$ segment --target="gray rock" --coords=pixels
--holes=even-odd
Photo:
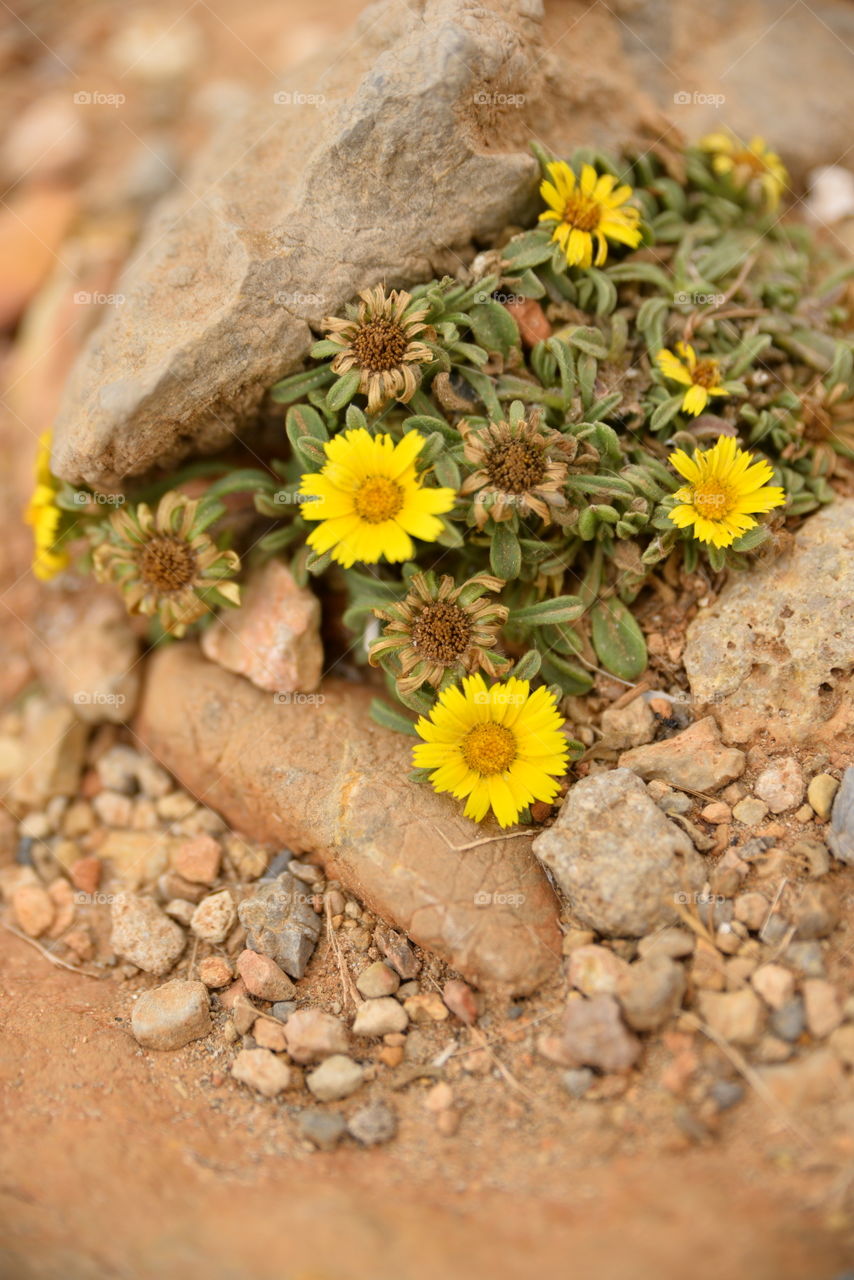
[[[654,736],[656,724],[655,717],[644,697],[636,697],[627,706],[620,708],[608,708],[602,713],[601,726],[604,743],[609,747],[620,750],[636,747],[650,742]]]
[[[390,1141],[395,1135],[397,1127],[397,1119],[395,1113],[387,1103],[378,1100],[368,1104],[357,1111],[348,1119],[347,1126],[350,1134],[364,1146],[373,1146]]]
[[[126,305],[113,308],[77,363],[56,428],[55,469],[61,476],[105,487],[158,465],[170,465],[189,449],[218,450],[256,411],[268,387],[303,361],[324,315],[335,313],[361,289],[381,281],[410,284],[459,265],[458,251],[518,220],[533,207],[538,167],[521,139],[509,150],[500,135],[519,126],[511,111],[479,106],[497,85],[518,87],[523,102],[546,84],[546,50],[537,46],[536,7],[521,16],[508,4],[504,15],[448,0],[430,0],[416,18],[393,3],[365,15],[355,38],[349,33],[314,65],[303,67],[234,117],[197,158],[179,187],[156,208],[132,263],[118,285]]]
[[[578,1099],[584,1096],[590,1088],[595,1079],[594,1072],[588,1067],[569,1069],[562,1073],[561,1082],[571,1097]]]
[[[321,1150],[332,1150],[347,1132],[347,1123],[340,1113],[314,1109],[307,1109],[297,1113],[296,1122],[301,1136]]]
[[[185,949],[186,937],[180,926],[164,914],[152,899],[127,892],[116,897],[111,905],[112,932],[111,945],[113,951],[146,972],[159,976],[168,972]]]
[[[793,548],[777,558],[756,566],[749,575],[733,575],[714,604],[701,612],[688,629],[684,660],[693,695],[699,702],[710,704],[728,742],[747,742],[762,731],[781,744],[794,744],[810,739],[821,741],[825,731],[838,739],[842,727],[851,733],[851,719],[840,725],[838,713],[854,703],[854,557],[851,553],[850,533],[854,516],[854,499],[841,499],[809,519],[795,537]]]
[[[718,1080],[713,1083],[710,1089],[710,1094],[719,1110],[728,1110],[742,1100],[745,1094],[744,1086],[737,1081]]]
[[[364,1079],[364,1072],[362,1067],[347,1056],[336,1054],[328,1058],[306,1076],[306,1085],[314,1096],[321,1101],[335,1101],[349,1096],[360,1087]]]
[[[578,1067],[587,1066],[605,1072],[623,1072],[629,1070],[640,1055],[641,1043],[622,1021],[617,1001],[611,996],[601,995],[589,1000],[581,998],[568,1001],[564,1014],[560,1037],[564,1060],[567,1065]]]
[[[377,1037],[392,1033],[402,1032],[408,1026],[409,1018],[403,1005],[392,997],[388,996],[367,1000],[359,1007],[352,1028],[355,1035]]]
[[[743,751],[722,745],[719,731],[713,718],[708,715],[673,737],[625,752],[619,759],[620,766],[631,769],[646,780],[660,779],[674,787],[703,792],[712,792],[732,781],[744,772],[746,761]]]
[[[240,1051],[231,1067],[231,1074],[237,1080],[267,1097],[276,1097],[279,1093],[288,1088],[291,1082],[291,1070],[286,1062],[268,1049],[262,1048],[245,1048]]]
[[[158,1050],[175,1050],[208,1034],[211,1029],[208,992],[202,982],[177,979],[139,995],[132,1012],[131,1025],[134,1036],[143,1047]]]
[[[823,977],[825,972],[824,954],[818,941],[797,941],[789,944],[783,956],[784,962],[806,977]]]
[[[298,979],[303,976],[320,934],[321,922],[310,901],[311,896],[303,885],[286,871],[272,881],[265,881],[258,885],[251,897],[244,900],[237,909],[240,922],[246,929],[248,947],[272,958],[291,977]]]
[[[616,992],[625,1022],[636,1031],[650,1031],[656,1029],[679,1011],[686,988],[686,975],[683,967],[664,954],[648,956],[632,965],[620,981]]]
[[[677,919],[676,907],[681,895],[692,895],[701,889],[705,876],[704,867],[687,836],[665,817],[637,776],[628,769],[619,769],[582,779],[572,787],[553,826],[539,835],[533,842],[534,853],[552,870],[578,919],[604,936],[640,937]]]
[[[854,865],[854,767],[847,767],[844,773],[832,807],[830,830],[827,838],[829,847],[836,858],[849,865]]]
[[[278,1001],[273,1004],[271,1010],[272,1015],[282,1022],[286,1022],[297,1009],[297,1001],[293,1000],[291,1001]]]

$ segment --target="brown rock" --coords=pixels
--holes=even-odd
[[[99,846],[98,855],[102,862],[106,863],[109,870],[124,887],[133,890],[154,882],[166,871],[174,838],[162,832],[143,832],[128,830],[110,830]],[[183,895],[171,892],[170,897]]]
[[[312,589],[298,585],[288,567],[279,560],[270,560],[251,577],[243,592],[240,608],[228,611],[228,618],[216,622],[204,632],[201,645],[204,656],[228,670],[245,676],[258,688],[283,695],[299,691],[309,693],[318,687],[323,667],[323,650],[320,638],[320,604]],[[282,696],[279,700],[283,706],[290,705],[290,700]]]
[[[228,985],[233,975],[230,963],[223,957],[214,955],[207,957],[200,962],[198,969],[199,978],[207,988],[218,990]]]
[[[457,979],[449,979],[444,985],[442,994],[445,1003],[449,1010],[462,1022],[466,1025],[474,1025],[477,1021],[479,1014],[477,1001],[474,993],[467,984]]]
[[[66,704],[32,698],[26,707],[23,745],[24,763],[11,789],[13,799],[34,808],[41,808],[54,796],[71,796],[76,794],[81,775],[89,729]]]
[[[589,997],[601,994],[613,995],[617,990],[620,980],[628,973],[629,967],[628,963],[614,952],[602,946],[590,945],[576,948],[570,955],[568,967],[568,975],[570,984],[585,995]]]
[[[253,1036],[258,1046],[276,1052],[284,1052],[287,1047],[287,1041],[284,1029],[282,1025],[269,1018],[263,1017],[257,1017],[253,1027]]]
[[[237,1056],[231,1068],[231,1074],[237,1080],[267,1097],[276,1097],[279,1093],[288,1088],[291,1082],[291,1071],[287,1064],[267,1048],[243,1049]]]
[[[405,1000],[403,1006],[411,1021],[415,1024],[428,1024],[446,1020],[449,1015],[449,1010],[438,992],[432,991],[411,996]]]
[[[44,684],[54,693],[73,705],[78,718],[91,723],[128,721],[135,713],[142,671],[139,661],[139,642],[120,595],[112,590],[95,586],[90,579],[81,579],[65,574],[62,589],[45,593],[36,624],[44,643],[34,648],[34,663]]]
[[[38,938],[48,931],[54,920],[56,908],[52,898],[42,886],[37,884],[23,884],[13,892],[11,903],[13,914],[20,929],[29,937]]]
[[[751,1045],[758,1041],[764,1029],[766,1018],[766,1011],[758,996],[748,987],[735,991],[721,992],[703,991],[697,996],[700,1013],[711,1029],[728,1042],[740,1045]]]
[[[237,969],[251,995],[272,1002],[291,999],[296,991],[293,983],[272,958],[247,949],[240,954],[237,960]]]
[[[498,985],[515,992],[532,991],[556,969],[561,951],[554,895],[524,840],[504,840],[490,823],[477,826],[462,817],[454,800],[408,782],[409,746],[399,735],[375,725],[367,714],[372,691],[332,680],[323,688],[324,702],[279,706],[249,683],[204,661],[193,644],[167,646],[153,655],[145,687],[139,732],[155,756],[169,767],[188,789],[204,794],[216,769],[218,806],[230,825],[261,841],[317,853],[329,876],[357,888],[361,899],[376,915],[393,921],[416,942],[437,952],[474,985]],[[496,841],[457,852],[453,849],[495,833]]]
[[[675,787],[704,792],[714,791],[737,778],[744,772],[746,760],[743,751],[726,747],[721,743],[719,730],[713,717],[707,716],[672,738],[627,751],[619,758],[619,766],[631,769],[647,781],[657,777]]]
[[[319,1061],[330,1056],[340,1054],[346,1055],[349,1045],[347,1029],[341,1021],[332,1015],[316,1009],[307,1009],[294,1012],[285,1025],[288,1051],[293,1060],[301,1064]]]
[[[843,1012],[839,996],[833,984],[825,979],[817,978],[804,979],[802,986],[807,1027],[811,1035],[817,1039],[827,1037],[840,1026],[843,1020]]]
[[[40,184],[36,186],[24,185],[11,196],[0,213],[0,328],[6,329],[21,313],[57,260],[57,250],[76,210],[77,199],[71,190],[59,186]]]
[[[186,939],[180,926],[164,914],[150,898],[127,893],[116,897],[111,905],[112,928],[111,945],[115,952],[148,973],[163,975],[170,969],[184,950]]]
[[[79,892],[89,895],[95,894],[100,884],[102,869],[101,860],[95,856],[89,856],[76,860],[71,867],[69,872],[72,884]]]
[[[141,994],[134,1005],[131,1022],[133,1034],[143,1047],[159,1050],[175,1050],[208,1034],[211,1028],[207,990],[201,982],[176,979],[150,991]]]
[[[209,835],[197,835],[178,844],[171,852],[171,864],[175,872],[190,882],[210,885],[214,883],[219,873],[222,853],[219,842]]]
[[[641,1052],[641,1042],[622,1022],[618,1003],[612,996],[600,995],[589,1000],[582,998],[569,1000],[563,1018],[563,1025],[559,1037],[561,1060],[564,1065],[571,1067],[589,1066],[605,1072],[624,1072],[630,1070]]]

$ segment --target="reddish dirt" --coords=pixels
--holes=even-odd
[[[563,1101],[552,1138],[547,1115],[536,1118],[515,1106],[504,1082],[483,1081],[481,1106],[467,1113],[458,1136],[442,1140],[404,1107],[399,1138],[389,1148],[309,1154],[293,1137],[283,1104],[252,1101],[230,1081],[215,1089],[200,1071],[197,1045],[169,1055],[142,1052],[123,1027],[129,1001],[122,987],[50,968],[25,943],[0,934],[0,1106],[4,1128],[0,1170],[0,1276],[76,1279],[180,1275],[226,1280],[243,1274],[266,1280],[363,1280],[371,1274],[408,1280],[567,1273],[567,1267],[607,1280],[751,1276],[751,1280],[827,1280],[843,1271],[848,1254],[833,1213],[834,1188],[822,1159],[791,1158],[789,1141],[755,1099],[737,1109],[721,1143],[677,1153],[643,1148],[607,1160],[600,1133],[573,1122],[573,1102]]]

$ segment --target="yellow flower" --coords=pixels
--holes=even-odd
[[[679,356],[667,349],[660,350],[656,357],[659,368],[666,378],[688,387],[682,402],[682,410],[695,416],[703,412],[711,396],[727,396],[727,392],[720,383],[720,367],[718,361],[711,359],[699,359],[692,345],[680,342],[675,345]]]
[[[550,208],[539,215],[539,221],[555,221],[551,238],[561,246],[569,266],[591,267],[594,263],[593,250],[596,243],[595,266],[601,266],[606,261],[608,249],[607,238],[634,248],[638,247],[641,237],[639,210],[624,206],[633,193],[628,185],[615,186],[616,179],[610,174],[599,175],[591,165],[583,164],[578,180],[570,165],[558,160],[546,166],[550,178],[541,182],[540,193]]]
[[[34,575],[42,581],[48,581],[68,565],[68,553],[58,548],[58,540],[63,514],[54,499],[59,488],[50,470],[51,432],[47,431],[40,436],[36,461],[36,485],[25,514],[25,520],[33,528],[35,548],[32,566]]]
[[[773,211],[778,205],[782,194],[788,185],[789,175],[780,157],[768,147],[760,136],[753,137],[747,145],[731,133],[719,132],[708,135],[700,141],[699,147],[710,154],[713,171],[719,175],[731,177],[735,185],[742,190],[758,189],[769,210]]]
[[[407,432],[397,444],[389,434],[372,435],[363,427],[342,432],[324,444],[327,460],[321,472],[302,475],[301,493],[315,500],[303,503],[302,512],[305,519],[322,521],[307,540],[318,556],[330,551],[335,562],[350,568],[355,562],[376,563],[384,556],[390,562],[406,561],[414,555],[413,537],[432,542],[441,534],[443,526],[438,516],[452,509],[457,494],[450,488],[425,488],[416,470],[416,459],[426,440],[416,431]]]
[[[711,450],[697,450],[692,459],[684,450],[676,450],[668,460],[689,483],[675,494],[680,504],[670,511],[669,518],[679,528],[693,528],[693,536],[700,541],[721,548],[728,547],[739,537],[758,523],[753,515],[771,510],[785,503],[784,489],[767,484],[774,474],[772,468],[766,460],[754,462],[752,453],[740,449],[733,437],[721,436]]]
[[[424,741],[413,748],[414,766],[431,770],[430,781],[436,792],[450,792],[458,799],[466,798],[465,816],[481,822],[491,807],[501,827],[511,826],[525,808],[535,800],[554,801],[567,765],[568,743],[561,731],[563,724],[552,693],[542,686],[530,694],[529,682],[513,678],[488,688],[480,674],[462,679],[462,688],[453,685],[442,692],[428,717],[420,717],[415,728]]]

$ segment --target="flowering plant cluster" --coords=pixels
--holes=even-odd
[[[175,635],[216,606],[236,603],[239,560],[228,539],[242,537],[254,555],[286,555],[299,581],[324,575],[357,656],[381,670],[400,711],[378,700],[376,718],[419,736],[413,757],[417,775],[466,802],[466,813],[479,821],[491,809],[503,826],[518,820],[534,801],[552,802],[577,746],[565,734],[560,704],[589,690],[598,668],[634,682],[648,663],[644,638],[629,606],[661,567],[745,568],[776,528],[832,499],[832,473],[854,457],[854,345],[845,330],[848,272],[801,226],[780,217],[786,170],[764,143],[717,134],[692,147],[669,145],[619,162],[586,149],[562,161],[539,151],[542,211],[534,227],[507,234],[457,274],[404,292],[379,285],[364,291],[343,316],[327,317],[309,368],[276,384],[271,399],[284,407],[288,454],[250,472],[201,462],[155,493],[92,523],[94,572],[123,590],[129,609],[155,615]],[[51,499],[33,512],[44,564],[62,554],[62,531],[38,512],[56,509],[49,473],[36,490]],[[257,522],[229,519],[223,497],[238,490],[251,493]],[[217,475],[198,500],[174,488],[206,470]]]

